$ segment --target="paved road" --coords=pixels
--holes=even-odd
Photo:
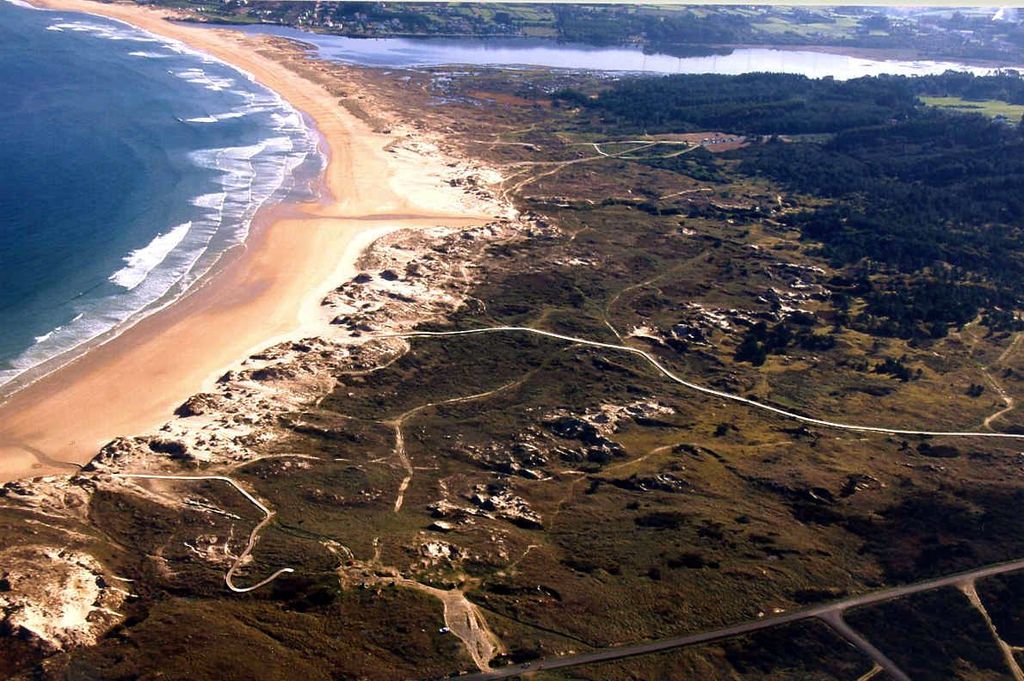
[[[1024,440],[1024,434],[992,432],[962,431],[938,431],[899,429],[881,426],[863,426],[809,417],[737,395],[717,390],[687,381],[674,374],[649,353],[640,349],[628,346],[602,342],[545,331],[528,327],[499,326],[494,327],[456,331],[443,331],[435,332],[421,331],[405,333],[377,334],[376,338],[450,337],[454,336],[501,333],[526,333],[588,346],[630,353],[642,357],[662,374],[674,382],[701,393],[741,403],[799,421],[825,427],[860,432],[872,432],[889,434],[956,437],[982,437]]]
[[[547,658],[522,665],[517,665],[459,677],[460,681],[485,681],[514,677],[527,672],[565,668],[619,659],[707,643],[812,618],[822,619],[846,638],[844,628],[873,649],[871,645],[842,622],[842,613],[848,609],[882,602],[939,588],[1024,569],[1024,558],[899,587],[864,594],[846,599],[709,631],[691,634],[650,642],[615,647],[576,655]],[[889,662],[889,673],[902,681],[907,681],[907,676],[878,651],[878,657],[872,656],[878,662],[885,660]],[[850,641],[869,654],[868,650],[854,640]]]

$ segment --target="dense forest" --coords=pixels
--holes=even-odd
[[[593,97],[575,90],[565,90],[554,94],[559,104],[580,108],[589,118],[589,127],[648,133],[677,132],[715,128],[750,134],[779,134],[834,133],[908,118],[921,112],[920,96],[946,96],[974,100],[994,99],[1016,104],[1024,104],[1024,78],[1015,70],[1006,70],[990,76],[978,76],[965,72],[947,72],[941,75],[917,77],[893,76],[866,77],[844,81],[829,78],[815,79],[793,74],[753,73],[735,76],[707,74],[701,75],[679,75],[625,80]]]
[[[1024,96],[1024,80],[1012,73],[983,77],[952,73],[931,77],[872,77],[842,82],[773,74],[738,76],[674,76],[618,82],[593,98],[577,92],[559,92],[559,102],[579,108],[578,125],[587,130],[656,133],[714,129],[759,136],[760,142],[735,151],[663,167],[706,181],[716,179],[729,167],[741,177],[766,178],[786,192],[825,199],[825,204],[780,215],[779,222],[798,229],[846,278],[833,286],[840,323],[876,334],[912,338],[940,337],[984,311],[991,329],[1016,328],[1020,323],[1004,311],[1021,308],[1024,289],[1024,128],[976,115],[929,108],[917,101],[918,94],[1016,98]],[[787,336],[763,330],[747,339],[743,352],[754,358],[792,342]]]
[[[918,107],[918,100],[903,78],[864,78],[853,80],[814,79],[792,74],[753,74],[735,76],[715,75],[680,75],[624,81],[592,98],[571,90],[557,93],[557,100],[565,105],[579,107],[591,116],[590,125],[599,128],[648,133],[719,129],[748,134],[779,134],[826,133],[885,123],[894,118],[904,119]]]
[[[1024,140],[1019,129],[975,116],[924,110],[905,121],[841,132],[825,144],[771,142],[736,153],[743,174],[768,177],[792,191],[837,200],[824,207],[795,213],[784,218],[807,238],[821,243],[822,252],[837,266],[886,265],[890,278],[865,295],[866,309],[852,320],[852,325],[874,333],[904,337],[945,335],[947,324],[961,325],[974,318],[980,308],[1015,307],[1024,289],[1024,259],[1021,224],[1024,213]]]
[[[667,47],[683,44],[736,44],[753,40],[756,34],[748,17],[724,12],[700,14],[687,10],[659,13],[638,11],[636,7],[627,5],[610,7],[566,5],[558,5],[553,8],[560,39],[593,44],[620,44],[630,37],[643,37],[652,48]]]

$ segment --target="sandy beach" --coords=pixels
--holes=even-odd
[[[446,158],[388,153],[395,135],[377,130],[339,104],[338,99],[317,83],[301,77],[272,55],[265,38],[246,36],[238,32],[171,23],[163,19],[165,12],[132,5],[109,5],[80,0],[47,0],[36,4],[55,9],[87,12],[125,21],[150,32],[179,41],[244,70],[308,116],[320,132],[329,160],[322,180],[326,196],[319,203],[278,207],[260,214],[248,241],[229,255],[223,267],[179,301],[12,396],[0,406],[0,481],[69,471],[91,459],[104,444],[116,436],[149,432],[168,420],[177,406],[252,352],[279,340],[312,335],[325,324],[319,304],[324,295],[352,274],[359,254],[376,238],[398,228],[477,224],[492,217],[442,180]]]

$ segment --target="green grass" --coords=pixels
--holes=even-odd
[[[1024,113],[1024,105],[1010,103],[998,100],[968,100],[957,97],[920,97],[921,101],[926,105],[940,108],[977,113],[991,117],[1001,115],[1013,120],[1020,120]]]
[[[834,22],[824,21],[804,24],[788,20],[782,17],[772,16],[761,22],[753,23],[752,27],[762,32],[770,34],[780,34],[791,33],[805,37],[820,34],[838,37],[843,37],[858,26],[859,22],[856,18],[845,16],[836,16]]]

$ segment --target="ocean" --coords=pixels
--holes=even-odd
[[[267,202],[311,196],[311,181],[323,165],[314,133],[297,111],[241,72],[183,46],[106,19],[74,13],[42,11],[0,1],[0,154],[0,393],[32,375],[32,369],[107,336],[176,298],[214,265],[225,250],[245,239],[255,212]]]

